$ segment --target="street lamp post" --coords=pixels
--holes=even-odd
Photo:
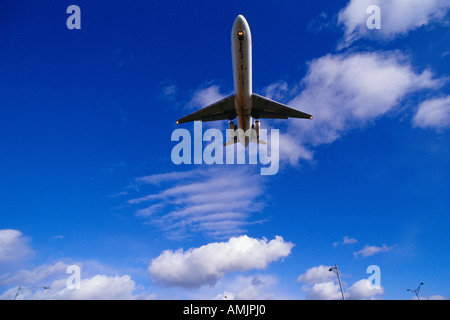
[[[345,300],[341,282],[340,278],[339,269],[338,271],[338,267],[335,263],[335,266],[330,268],[329,271],[334,271],[336,273],[338,280],[339,284],[342,297],[342,300]]]
[[[414,293],[416,296],[418,301],[419,299],[420,301],[419,297],[419,293],[421,285],[425,284],[423,283],[425,282],[421,282],[417,288],[415,290],[411,289],[407,289],[406,291],[410,291]]]
[[[42,288],[46,290],[46,289],[50,289],[50,287],[46,286],[30,287],[25,287],[19,286],[17,291],[15,295],[13,300],[16,300],[17,296],[23,293],[24,292],[20,292],[24,290],[29,290],[38,289]]]

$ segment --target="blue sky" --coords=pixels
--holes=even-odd
[[[450,52],[449,5],[446,0],[343,1],[191,1],[187,2],[121,1],[1,1],[0,6],[0,204],[0,298],[11,299],[19,286],[49,285],[51,289],[22,292],[20,299],[115,299],[224,299],[340,299],[336,275],[327,268],[338,264],[347,298],[358,299],[410,299],[414,296],[405,290],[424,282],[420,296],[431,299],[450,298],[448,214],[450,169]],[[253,91],[314,115],[314,120],[261,120],[262,127],[280,129],[280,166],[277,175],[260,176],[260,165],[174,165],[171,159],[171,135],[179,118],[233,92],[230,44],[231,27],[237,14],[245,15],[253,35]],[[66,8],[73,3],[81,8],[81,29],[68,30]],[[74,264],[80,266],[81,289],[69,289],[67,267]],[[380,7],[381,29],[367,29],[368,6]],[[369,285],[367,268],[372,265],[380,266],[380,289]],[[226,123],[219,121],[203,127],[224,130]],[[193,132],[192,123],[181,126]]]

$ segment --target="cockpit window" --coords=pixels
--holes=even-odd
[[[241,40],[243,39],[244,35],[244,31],[238,31],[238,39]]]

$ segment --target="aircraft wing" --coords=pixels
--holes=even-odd
[[[221,120],[233,120],[236,116],[235,104],[234,101],[235,95],[233,94],[223,99],[197,111],[178,120],[177,124],[195,121],[201,121],[203,122]]]
[[[294,118],[313,119],[312,115],[302,112],[292,108],[259,95],[252,93],[252,107],[251,116],[257,119],[262,118],[283,119]]]

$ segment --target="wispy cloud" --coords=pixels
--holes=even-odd
[[[46,285],[48,285],[47,281],[56,277],[67,277],[66,274],[67,264],[61,261],[59,261],[53,264],[46,264],[40,265],[35,268],[31,270],[27,269],[13,270],[0,276],[0,285],[5,286],[21,284],[32,285],[36,285],[44,283]]]
[[[348,245],[357,243],[359,241],[355,238],[353,238],[348,236],[344,236],[342,239],[342,241],[337,241],[333,243],[333,247],[336,247],[340,245]]]
[[[383,252],[388,252],[395,248],[396,246],[397,245],[389,246],[383,244],[383,245],[379,247],[375,246],[366,245],[364,248],[358,251],[353,253],[355,257],[356,258],[360,256],[365,257],[373,256],[374,255]]]
[[[176,171],[168,173],[163,173],[150,175],[136,178],[135,180],[137,183],[158,185],[163,182],[170,182],[187,179],[189,178],[202,176],[206,174],[206,170],[196,169],[198,170],[182,171]]]
[[[226,97],[228,95],[220,93],[220,87],[217,85],[211,85],[205,88],[201,88],[195,91],[192,98],[187,105],[187,108],[193,109],[205,107]]]
[[[219,170],[214,168],[199,169],[183,172],[172,172],[152,175],[136,178],[136,182],[140,184],[140,188],[144,192],[146,183],[152,192],[127,201],[130,205],[138,207],[135,214],[145,218],[146,222],[162,229],[170,238],[182,238],[188,236],[192,232],[199,232],[211,236],[220,238],[243,234],[249,224],[259,221],[252,218],[252,213],[261,211],[264,206],[264,202],[262,198],[264,187],[264,180],[255,172],[246,168],[231,166]]]
[[[171,84],[166,84],[161,90],[161,92],[159,96],[160,99],[163,99],[167,101],[173,102],[177,97],[178,88],[176,84],[174,83],[169,83]]]

